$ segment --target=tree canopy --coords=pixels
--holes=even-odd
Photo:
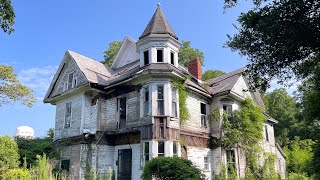
[[[209,70],[205,71],[202,75],[202,80],[205,81],[216,77],[221,75],[225,74],[225,72],[218,70]]]
[[[188,64],[189,62],[197,57],[198,57],[201,63],[201,65],[204,65],[204,57],[205,59],[203,52],[202,53],[199,49],[191,47],[191,41],[186,41],[182,40],[182,45],[179,51],[179,63],[185,66],[186,67],[188,67]]]
[[[108,66],[111,67],[112,64],[122,44],[122,41],[112,41],[108,43],[108,49],[104,51],[104,60],[105,61],[101,62]]]
[[[242,55],[248,57],[249,62],[248,67],[248,73],[257,87],[259,86],[265,89],[272,78],[277,78],[281,82],[285,82],[289,79],[296,77],[301,78],[309,76],[313,72],[313,68],[320,60],[319,52],[320,48],[320,3],[316,0],[276,0],[274,1],[268,1],[263,5],[241,14],[238,19],[240,26],[237,27],[238,33],[228,38],[226,45],[234,51],[238,51]],[[226,0],[227,4],[237,3],[237,0]],[[256,4],[260,4],[261,0],[255,0]]]
[[[10,66],[0,65],[0,107],[11,102],[12,101],[21,101],[22,103],[23,104],[28,106],[31,107],[32,105],[36,100],[33,94],[33,91],[20,83],[13,71],[13,68]]]
[[[10,34],[14,31],[13,26],[15,22],[14,23],[15,14],[13,8],[11,4],[11,0],[1,0],[0,3],[0,27],[5,33]]]
[[[16,168],[19,166],[19,158],[18,147],[15,141],[10,138],[11,137],[7,135],[3,136],[0,135],[0,175],[7,171],[11,169]]]

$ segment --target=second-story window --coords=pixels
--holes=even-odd
[[[144,89],[144,116],[147,116],[149,113],[149,89],[150,88],[146,87]]]
[[[149,51],[147,50],[143,52],[144,60],[144,65],[150,64],[149,63]]]
[[[158,156],[164,156],[165,154],[165,143],[163,141],[159,141],[161,142],[158,142]]]
[[[172,115],[173,117],[177,117],[177,90],[176,89],[172,89]]]
[[[125,128],[126,126],[126,97],[120,97],[122,98],[118,98],[118,106],[117,108],[119,116],[119,122],[118,120],[119,126],[118,124],[119,129]]]
[[[68,90],[72,88],[73,87],[73,83],[74,79],[73,81],[74,77],[74,73],[70,73],[68,76],[68,89],[67,87]]]
[[[230,117],[232,116],[232,105],[223,105],[223,109],[224,113],[226,113],[227,116]]]
[[[157,49],[157,62],[163,62],[163,49]]]
[[[164,118],[160,117],[162,118],[159,118],[159,134],[160,138],[164,139],[164,133],[165,135],[164,130],[164,126],[165,128],[164,123]]]
[[[265,138],[267,142],[269,142],[269,138],[267,125],[265,125]]]
[[[158,85],[157,88],[157,97],[158,111],[158,115],[164,115],[164,86],[162,85]]]
[[[207,127],[207,117],[206,108],[206,104],[204,103],[200,103],[201,115],[201,126],[203,127]]]
[[[67,103],[66,104],[65,118],[65,122],[64,127],[66,128],[70,127],[71,120],[72,114],[72,104],[73,103],[69,102]]]
[[[172,65],[176,64],[173,62],[175,61],[174,56],[174,52],[171,51],[170,56],[170,61]]]

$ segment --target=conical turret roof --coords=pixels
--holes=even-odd
[[[167,34],[174,38],[174,39],[178,40],[178,38],[170,25],[164,15],[161,9],[159,3],[158,6],[154,14],[148,24],[141,36],[138,38],[141,39],[152,34],[154,35],[161,34]]]

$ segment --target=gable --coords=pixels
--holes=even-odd
[[[139,55],[136,51],[136,41],[129,37],[126,37],[123,42],[111,67],[111,68],[116,69],[122,67],[139,59]]]
[[[77,82],[75,88],[79,87],[87,83],[88,82],[73,59],[69,57],[63,64],[63,66],[61,70],[54,86],[51,93],[50,92],[49,98],[62,94],[64,91],[64,86],[65,82],[68,82],[68,77],[70,73],[73,73],[73,77],[76,78]]]
[[[232,92],[236,94],[245,99],[245,98],[249,97],[250,99],[251,97],[252,99],[251,94],[248,90],[249,88],[246,82],[245,81],[244,77],[241,75],[236,82],[232,88],[231,91]]]

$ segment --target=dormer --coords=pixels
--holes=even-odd
[[[168,22],[165,17],[160,7],[159,3],[155,12],[144,31],[140,37],[137,43],[137,51],[140,56],[140,67],[153,63],[168,63],[173,65],[178,68],[178,55],[179,49],[181,45],[178,40],[178,38]]]

